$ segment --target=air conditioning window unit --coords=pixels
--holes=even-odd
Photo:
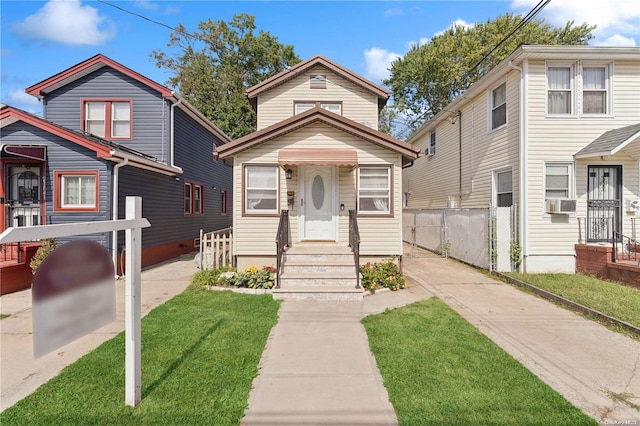
[[[552,214],[567,214],[576,212],[576,199],[545,199],[546,208],[546,212]]]
[[[632,213],[640,214],[640,200],[636,199],[628,201],[627,212]]]
[[[425,148],[425,155],[428,157],[430,157],[434,155],[435,154],[434,149],[431,148],[433,147],[429,147]]]

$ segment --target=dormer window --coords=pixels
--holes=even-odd
[[[131,139],[131,100],[92,100],[83,100],[83,131],[108,140],[119,139]]]
[[[310,88],[313,89],[326,89],[326,75],[310,75]]]

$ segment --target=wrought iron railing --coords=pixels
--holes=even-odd
[[[0,261],[16,261],[21,264],[22,260],[22,252],[20,242],[16,242],[14,243],[4,243],[0,244]]]
[[[616,231],[613,231],[613,241],[612,262],[616,262],[620,260],[638,261],[640,266],[640,242],[624,235]]]
[[[356,214],[356,210],[349,210],[349,245],[353,253],[356,272],[356,276],[357,280],[356,288],[360,288],[359,253],[360,237],[357,220]]]
[[[287,247],[290,247],[289,218],[289,210],[282,210],[280,216],[278,228],[276,236],[276,288],[280,288],[280,280],[283,264],[282,259]]]

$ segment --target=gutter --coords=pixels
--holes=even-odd
[[[170,108],[170,154],[170,167],[178,168],[182,173],[182,168],[175,166],[174,161],[174,152],[175,130],[175,107],[182,103],[182,98],[177,98],[178,100],[177,102],[172,104]]]
[[[518,212],[519,216],[519,225],[518,230],[523,257],[519,267],[520,272],[526,271],[526,260],[528,256],[528,229],[527,225],[528,215],[527,211],[528,205],[527,183],[528,171],[528,161],[527,157],[528,149],[527,126],[527,110],[526,89],[527,85],[526,77],[528,73],[528,60],[523,61],[523,68],[514,65],[510,59],[508,66],[513,69],[519,71],[520,75],[520,97],[519,138],[520,159],[519,170],[519,201],[520,207]]]
[[[119,169],[124,166],[128,165],[130,159],[125,158],[123,162],[116,164],[113,169],[113,179],[112,198],[113,196],[112,205],[112,220],[118,220],[118,207],[119,185]],[[118,231],[114,230],[112,233],[112,258],[114,266],[115,275],[118,276],[117,267],[117,263],[118,249],[117,245],[118,235]]]

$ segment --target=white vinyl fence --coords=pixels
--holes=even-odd
[[[433,209],[403,210],[403,240],[408,243],[441,254],[445,257],[449,256],[484,269],[508,272],[517,268],[519,251],[517,245],[516,207],[458,209]]]

